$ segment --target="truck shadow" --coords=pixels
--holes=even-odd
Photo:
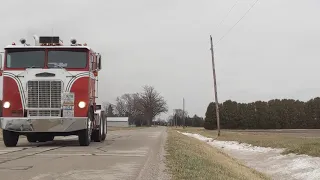
[[[94,147],[104,145],[102,146],[106,146],[112,144],[112,141],[105,140],[104,142],[91,142],[89,146],[80,146],[78,140],[53,140],[55,141],[41,142],[32,143],[28,142],[22,142],[17,145],[17,147],[55,147],[59,146],[60,147],[81,147],[83,148],[92,146]]]

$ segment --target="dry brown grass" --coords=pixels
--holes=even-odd
[[[302,154],[306,154],[312,156],[316,156],[320,157],[320,139],[315,137],[300,137],[273,132],[238,132],[227,130],[226,131],[222,130],[221,135],[217,140],[236,141],[243,143],[253,144],[251,145],[266,147],[281,148],[285,148],[284,154],[291,153]],[[203,128],[188,128],[184,129],[180,128],[179,130],[181,131],[200,134],[204,136],[213,138],[217,138],[217,131],[210,131]]]
[[[168,137],[167,141],[166,148],[168,154],[166,158],[168,168],[171,173],[174,180],[242,180],[249,180],[253,179],[257,180],[264,179],[269,179],[268,177],[258,172],[243,165],[239,162],[217,149],[205,143],[193,138],[188,137],[179,133],[172,129],[168,129]]]

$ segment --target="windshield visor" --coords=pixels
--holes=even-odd
[[[6,61],[5,63],[7,68],[43,68],[45,63],[45,50],[43,49],[9,49],[8,48],[6,57]]]
[[[48,53],[48,68],[86,68],[87,66],[87,51],[83,50],[50,50],[49,48]]]

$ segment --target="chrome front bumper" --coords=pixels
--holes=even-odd
[[[7,130],[19,132],[71,132],[81,130],[86,128],[87,126],[87,117],[73,117],[69,118],[65,117],[35,117],[29,118],[17,117],[19,118],[11,117],[2,117],[0,120],[1,124],[1,128]]]

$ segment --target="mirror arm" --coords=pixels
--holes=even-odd
[[[4,54],[4,52],[0,52],[0,76],[4,75],[3,74],[3,64],[2,66],[3,61],[2,56],[3,58],[2,54]]]

